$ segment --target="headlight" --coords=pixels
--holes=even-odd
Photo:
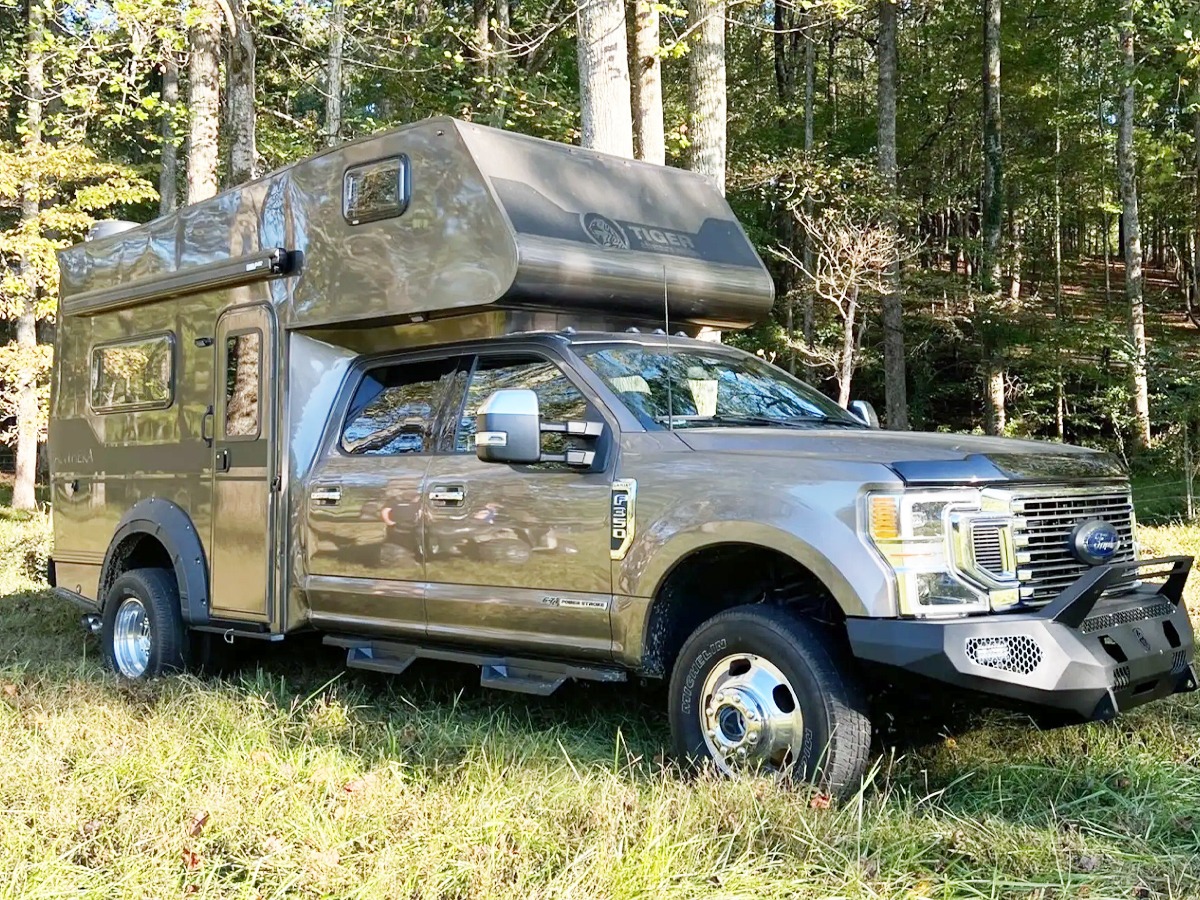
[[[1018,602],[1015,563],[1008,565],[1013,558],[1009,519],[992,505],[981,490],[871,492],[865,499],[863,531],[896,574],[901,615],[924,617],[960,616],[1013,605]],[[976,561],[975,546],[991,547],[993,541],[997,549],[994,557]]]

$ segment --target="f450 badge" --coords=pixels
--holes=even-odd
[[[620,479],[613,482],[611,490],[611,535],[610,550],[612,560],[623,560],[632,544],[635,532],[636,479]]]

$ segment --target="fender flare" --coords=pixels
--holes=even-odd
[[[187,625],[205,624],[209,619],[209,596],[207,568],[203,545],[196,529],[186,511],[176,504],[163,498],[151,497],[139,501],[124,514],[106,552],[101,572],[99,601],[102,607],[106,599],[107,588],[115,578],[112,570],[117,561],[117,549],[131,536],[141,534],[154,538],[163,546],[171,560],[179,589],[182,617]]]

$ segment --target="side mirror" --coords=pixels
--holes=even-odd
[[[871,428],[880,429],[880,421],[877,413],[872,404],[867,401],[859,400],[851,401],[848,407],[849,413]]]
[[[491,394],[481,406],[476,418],[476,455],[481,461],[522,465],[543,462],[563,463],[570,466],[585,468],[592,466],[596,455],[594,450],[568,449],[562,454],[541,453],[541,434],[556,433],[578,438],[597,439],[603,434],[603,423],[586,421],[541,422],[537,393],[528,389],[502,389]]]
[[[475,442],[477,458],[485,462],[520,464],[532,464],[541,461],[541,433],[539,404],[536,392],[526,389],[503,389],[493,393],[482,404],[477,415]]]

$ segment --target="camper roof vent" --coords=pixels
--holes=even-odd
[[[635,326],[630,326],[624,331],[627,333],[639,334],[641,332],[639,328]]]
[[[572,336],[576,334],[576,329],[572,326],[567,326],[562,329],[560,333],[567,336]]]
[[[138,227],[138,223],[122,220],[102,220],[93,224],[89,229],[86,237],[87,241],[99,240]]]

